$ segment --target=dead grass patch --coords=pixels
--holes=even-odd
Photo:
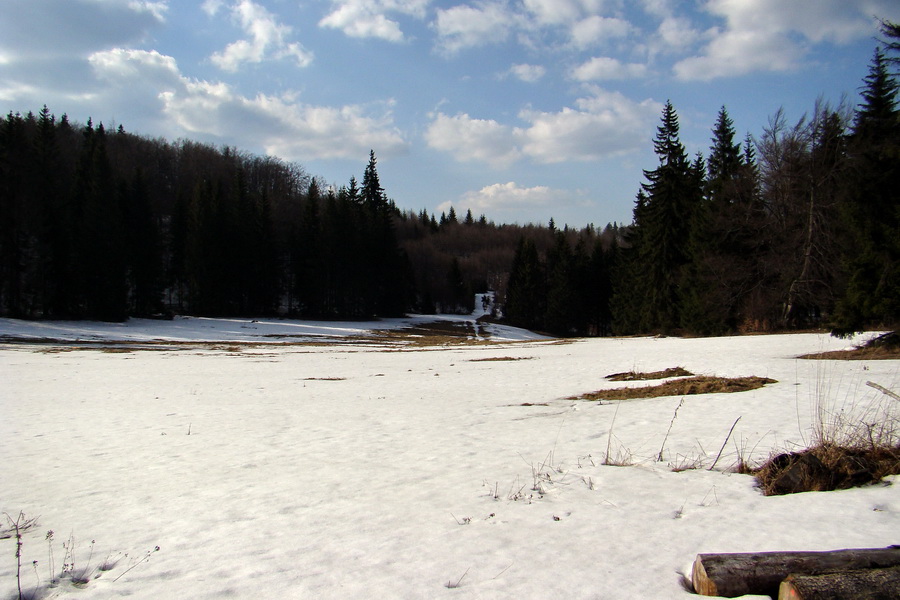
[[[756,477],[762,491],[767,495],[780,495],[811,491],[830,491],[877,483],[887,476],[900,473],[900,447],[883,447],[857,448],[828,444],[822,444],[803,451],[779,454],[751,473]]]
[[[529,360],[534,357],[515,357],[505,356],[503,357],[493,357],[474,359],[472,359],[468,362],[497,362],[514,361]]]
[[[663,379],[667,378],[693,376],[694,374],[681,367],[674,367],[663,370],[645,373],[632,371],[621,373],[617,373],[606,376],[606,379],[613,381],[626,381],[649,380]]]
[[[711,376],[695,376],[651,386],[620,388],[601,390],[578,396],[571,397],[568,399],[597,400],[620,400],[669,396],[678,396],[713,393],[732,393],[752,390],[760,388],[767,384],[777,383],[776,380],[755,376],[735,378],[730,378]]]

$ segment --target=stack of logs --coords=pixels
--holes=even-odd
[[[900,600],[900,545],[885,548],[867,549],[850,549],[821,552],[777,552],[734,554],[698,554],[693,566],[692,581],[695,592],[704,596],[736,597],[749,594],[769,596],[781,600]]]

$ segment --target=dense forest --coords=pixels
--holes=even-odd
[[[154,139],[54,116],[46,106],[36,114],[9,114],[0,121],[0,314],[21,318],[124,320],[130,316],[166,316],[174,313],[219,316],[283,316],[356,319],[416,312],[471,311],[475,292],[496,291],[504,318],[512,324],[562,335],[602,335],[656,332],[710,334],[829,326],[842,333],[872,326],[895,326],[900,320],[900,117],[894,74],[897,26],[886,22],[883,30],[893,42],[876,51],[862,86],[862,104],[854,108],[817,102],[809,115],[791,124],[779,110],[759,134],[738,140],[725,106],[712,127],[710,153],[689,157],[680,140],[676,107],[667,102],[652,145],[660,161],[639,186],[631,224],[577,230],[553,225],[497,225],[482,216],[400,211],[380,184],[373,151],[360,179],[335,187],[309,174],[298,164],[193,142]]]

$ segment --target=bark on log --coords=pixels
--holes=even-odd
[[[781,582],[790,574],[816,575],[840,570],[900,567],[900,545],[886,548],[868,549],[851,549],[820,552],[778,552],[723,554],[699,554],[693,564],[692,581],[695,592],[701,595],[727,597],[736,597],[748,594],[767,595],[777,599]]]
[[[895,600],[900,597],[900,567],[882,568],[842,571],[820,575],[791,575],[781,583],[777,600]]]

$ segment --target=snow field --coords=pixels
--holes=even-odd
[[[127,552],[130,557],[80,590],[63,583],[50,596],[161,598],[687,598],[680,576],[699,552],[833,549],[890,545],[900,530],[900,487],[886,485],[836,492],[763,498],[750,477],[723,472],[737,460],[737,447],[758,458],[809,441],[818,397],[825,391],[838,408],[881,398],[864,383],[869,380],[897,389],[897,361],[843,362],[800,361],[795,356],[849,345],[820,334],[694,339],[665,338],[503,341],[489,345],[385,350],[364,345],[294,346],[108,352],[101,349],[57,351],[42,345],[0,344],[0,511],[41,517],[39,527],[25,535],[23,584],[32,589],[49,578],[46,530],[53,529],[59,542],[71,533],[77,541],[76,562],[85,563],[93,539],[95,565],[109,553]],[[565,399],[584,392],[624,385],[603,380],[604,375],[629,370],[652,371],[680,365],[697,374],[767,376],[780,382],[748,393],[687,396],[673,421],[677,397],[604,404]],[[183,339],[240,341],[260,323],[193,320],[180,322]],[[171,323],[147,322],[111,330],[92,325],[94,339],[168,339]],[[0,599],[15,597],[15,561],[13,540],[0,540]],[[710,465],[736,418],[741,417],[715,471],[672,472],[671,466],[698,458]],[[632,454],[635,467],[602,466],[612,425],[612,447]],[[0,335],[42,337],[26,323],[0,322]],[[75,325],[57,324],[53,337],[80,338]],[[161,550],[114,582],[125,569],[157,545]],[[266,336],[296,330],[266,324]],[[505,329],[507,340],[529,337]]]

